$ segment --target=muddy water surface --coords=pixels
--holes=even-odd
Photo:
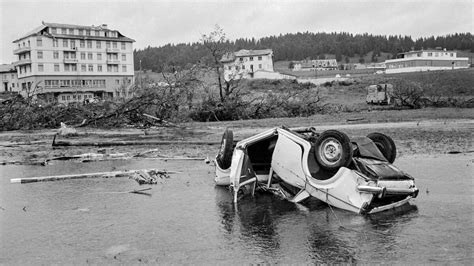
[[[120,263],[127,264],[150,263],[158,264],[251,263],[315,263],[319,262],[398,263],[432,263],[467,264],[473,261],[473,156],[462,155],[401,157],[395,164],[414,176],[421,191],[419,197],[410,205],[395,211],[369,216],[362,216],[328,207],[315,200],[304,206],[289,203],[267,194],[260,194],[253,198],[242,199],[237,205],[233,205],[231,195],[226,189],[213,186],[213,168],[200,161],[131,160],[88,163],[59,162],[49,166],[0,166],[0,264],[100,264]],[[122,192],[145,188],[126,178],[89,179],[23,184],[9,184],[10,178],[133,169],[158,168],[181,171],[153,186],[149,196]]]

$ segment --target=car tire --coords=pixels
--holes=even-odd
[[[342,132],[335,130],[327,130],[322,133],[318,138],[315,144],[315,156],[318,163],[323,169],[332,171],[337,170],[341,167],[347,167],[351,163],[353,152],[352,145],[348,136]]]
[[[395,160],[397,151],[396,150],[396,146],[392,138],[381,133],[375,132],[368,135],[366,136],[374,142],[380,151],[387,160],[388,162],[393,163]]]
[[[216,158],[217,164],[218,164],[220,168],[225,169],[229,168],[231,165],[233,149],[233,134],[232,130],[228,129],[226,129],[223,134],[218,154]]]

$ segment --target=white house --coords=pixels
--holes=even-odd
[[[448,51],[445,49],[430,49],[426,50],[412,51],[399,54],[399,58],[385,61],[386,69],[386,73],[392,73],[415,72],[419,71],[442,70],[447,70],[464,68],[468,68],[469,66],[467,57],[457,57],[457,53],[454,51]]]
[[[1,65],[0,66],[0,74],[1,86],[0,91],[5,92],[18,92],[19,90],[17,72],[14,65],[12,64],[3,64]]]
[[[223,64],[224,68],[224,77],[228,82],[228,80],[244,78],[254,78],[257,71],[274,72],[273,65],[273,51],[270,49],[265,49],[263,50],[240,50],[236,52],[232,53],[228,53],[223,56],[221,60]]]

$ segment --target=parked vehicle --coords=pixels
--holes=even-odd
[[[367,104],[392,104],[393,86],[392,84],[379,84],[377,85],[371,85],[367,87],[367,93],[366,100]]]
[[[283,127],[268,130],[238,142],[234,148],[232,131],[228,129],[224,132],[219,152],[215,159],[216,169],[216,185],[231,186],[234,194],[234,202],[237,202],[240,194],[254,194],[256,189],[272,192],[292,202],[299,203],[312,196],[332,206],[357,213],[374,213],[394,208],[405,204],[417,196],[418,190],[415,185],[414,178],[403,172],[393,165],[396,155],[396,148],[392,138],[380,133],[373,133],[365,137],[350,138],[342,132],[334,130],[329,130],[319,133],[312,127],[308,128],[296,128],[290,129]]]

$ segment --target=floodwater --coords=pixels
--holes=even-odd
[[[330,262],[410,264],[417,263],[454,264],[471,264],[473,260],[473,156],[461,155],[417,156],[401,157],[395,164],[415,177],[420,193],[413,203],[397,210],[370,216],[363,216],[332,208],[315,200],[306,205],[295,205],[268,194],[260,194],[242,199],[236,206],[232,202],[232,196],[226,189],[213,186],[213,167],[200,161],[129,160],[87,163],[61,162],[48,166],[0,166],[0,264],[188,264],[307,263]],[[144,168],[159,168],[182,172],[151,186],[139,186],[135,181],[125,178],[88,179],[22,184],[9,184],[11,178]],[[152,186],[151,196],[121,192]]]

